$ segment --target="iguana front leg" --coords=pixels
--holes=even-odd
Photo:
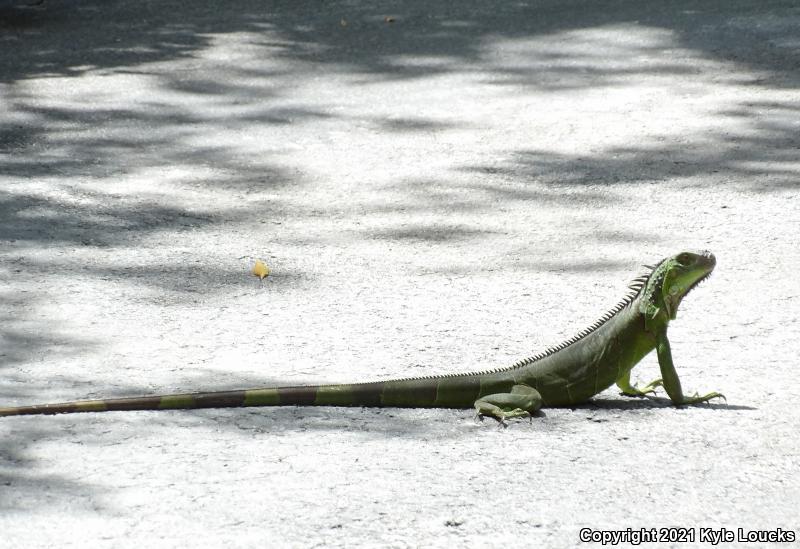
[[[639,397],[647,395],[649,393],[656,393],[655,388],[664,385],[663,380],[660,378],[653,381],[641,388],[631,385],[630,378],[631,371],[627,370],[615,381],[621,392],[621,394],[628,396],[634,396]]]
[[[669,341],[667,337],[666,329],[659,335],[656,348],[660,368],[663,380],[663,385],[668,395],[675,405],[692,404],[705,402],[717,397],[725,399],[724,395],[718,392],[710,392],[701,396],[696,393],[692,397],[687,397],[683,394],[680,381],[674,367]]]
[[[501,425],[505,426],[505,419],[520,417],[530,417],[542,407],[542,397],[538,391],[527,385],[519,384],[512,386],[509,393],[498,393],[484,396],[477,399],[474,404],[477,418],[491,417],[497,420]]]

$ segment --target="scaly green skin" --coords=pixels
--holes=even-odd
[[[265,406],[333,406],[475,408],[479,417],[492,417],[503,423],[506,418],[530,416],[542,407],[568,406],[581,403],[616,383],[625,395],[642,396],[662,385],[675,405],[693,404],[724,396],[716,392],[688,397],[683,394],[672,360],[667,332],[669,321],[675,318],[678,306],[685,295],[710,274],[716,263],[711,252],[684,252],[663,260],[648,273],[634,280],[629,294],[614,308],[592,325],[575,336],[537,355],[500,370],[354,384],[285,387],[81,401],[20,407],[0,408],[0,416],[123,410],[149,410]],[[662,377],[642,388],[630,385],[630,371],[652,349],[656,349]]]

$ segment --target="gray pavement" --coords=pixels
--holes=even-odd
[[[450,2],[46,1],[37,7],[0,2],[0,404],[15,405],[85,398],[424,375],[501,367],[576,333],[616,302],[641,265],[686,248],[709,248],[718,256],[717,273],[687,299],[670,333],[677,367],[686,391],[723,391],[729,402],[675,410],[665,398],[628,399],[609,389],[584,407],[554,410],[503,430],[474,422],[469,410],[290,408],[114,413],[0,420],[0,548],[101,547],[568,547],[580,545],[579,531],[685,527],[696,540],[643,546],[700,547],[699,528],[800,531],[797,356],[800,211],[800,6],[795,2],[682,2],[632,1]],[[654,356],[633,371],[645,383],[659,374]],[[247,273],[258,257],[274,272],[262,283]]]

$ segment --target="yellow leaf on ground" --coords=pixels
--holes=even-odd
[[[258,277],[262,280],[270,274],[270,270],[268,266],[264,262],[260,260],[256,260],[255,264],[252,270],[252,274]]]

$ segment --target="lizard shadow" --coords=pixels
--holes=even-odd
[[[344,432],[359,433],[368,437],[389,435],[400,438],[423,439],[456,439],[462,437],[465,430],[474,427],[473,414],[467,411],[467,415],[457,416],[451,415],[462,410],[402,408],[340,407],[311,407],[281,406],[277,407],[258,407],[242,408],[220,415],[211,410],[186,410],[187,413],[222,424],[229,424],[244,433],[254,433],[271,434],[308,431],[340,433]]]
[[[653,396],[621,398],[595,398],[584,404],[573,407],[576,409],[585,409],[590,408],[612,410],[634,410],[664,408],[669,408],[674,407],[671,399],[665,397]],[[750,411],[757,410],[758,408],[742,405],[730,404],[724,402],[707,402],[699,404],[689,405],[684,406],[681,408],[700,407],[723,410],[731,410],[738,411],[745,410]]]

